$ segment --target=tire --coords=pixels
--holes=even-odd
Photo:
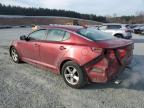
[[[67,85],[73,88],[75,88],[79,89],[85,86],[86,84],[86,75],[81,67],[77,64],[71,61],[67,62],[63,65],[62,70],[62,75],[64,80]]]
[[[115,37],[119,38],[123,38],[123,35],[119,34],[116,34]]]
[[[20,57],[17,51],[13,46],[11,49],[10,47],[10,55],[12,59],[15,63],[20,63],[21,62]]]

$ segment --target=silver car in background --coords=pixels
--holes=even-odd
[[[104,24],[100,26],[97,28],[97,29],[110,34],[114,36],[119,38],[130,39],[132,38],[132,30],[125,24]]]

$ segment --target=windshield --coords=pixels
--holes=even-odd
[[[91,40],[95,41],[100,40],[105,40],[112,39],[115,37],[111,35],[100,31],[93,28],[82,28],[84,29],[80,29],[77,33]]]

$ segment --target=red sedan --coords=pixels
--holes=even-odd
[[[32,64],[34,64],[51,69],[57,74],[61,74],[66,84],[74,88],[80,88],[84,86],[88,82],[92,82],[105,83],[115,77],[119,71],[123,70],[126,66],[130,64],[133,54],[133,42],[130,40],[120,39],[104,33],[95,29],[77,26],[48,26],[39,29],[33,32],[26,36],[21,36],[19,40],[13,41],[10,47],[10,54],[14,62],[18,63],[22,61]]]

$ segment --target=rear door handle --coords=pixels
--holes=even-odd
[[[66,48],[64,46],[60,46],[60,50],[65,50]]]

